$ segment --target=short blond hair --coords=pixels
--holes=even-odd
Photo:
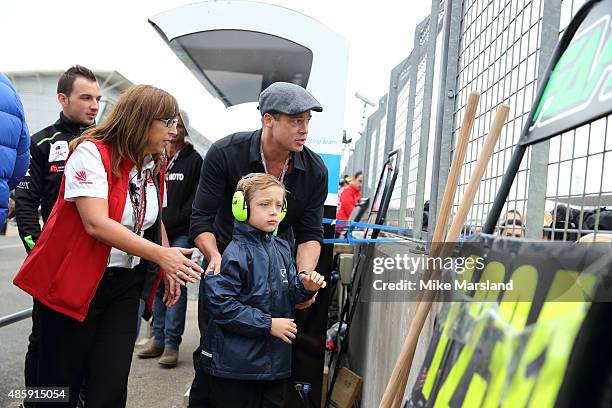
[[[286,193],[285,186],[274,176],[264,173],[250,173],[242,178],[237,184],[236,191],[241,191],[244,193],[246,201],[249,202],[254,192],[274,186],[280,187],[283,192],[283,197]]]

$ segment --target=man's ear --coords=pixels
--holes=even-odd
[[[271,127],[274,120],[274,118],[271,114],[267,113],[263,115],[262,120],[262,126],[265,127]]]
[[[67,106],[68,104],[68,96],[63,93],[58,93],[57,95],[58,101],[63,108]]]

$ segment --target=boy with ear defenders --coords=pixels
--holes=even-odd
[[[323,276],[314,271],[296,273],[293,259],[287,242],[275,236],[275,231],[286,212],[285,187],[275,177],[262,173],[254,173],[243,177],[238,184],[232,202],[232,210],[235,220],[232,240],[223,254],[221,264],[221,274],[207,274],[204,281],[205,296],[211,317],[203,342],[202,357],[196,370],[202,370],[206,380],[207,407],[283,407],[286,378],[291,376],[291,343],[297,333],[297,327],[292,318],[294,306],[312,297],[316,291],[326,285]]]

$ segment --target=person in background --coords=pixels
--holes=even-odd
[[[90,129],[72,143],[57,201],[37,242],[14,279],[14,284],[32,296],[36,305],[34,334],[38,342],[36,383],[38,387],[69,387],[69,402],[61,406],[76,407],[83,379],[88,378],[84,404],[89,408],[102,407],[125,407],[127,398],[127,384],[136,334],[135,326],[140,296],[151,303],[160,279],[164,279],[168,307],[180,298],[180,284],[198,281],[201,267],[185,257],[193,250],[160,246],[165,234],[161,220],[163,189],[160,170],[162,153],[176,132],[178,109],[177,101],[168,93],[152,86],[138,85],[130,88],[121,95],[110,114],[99,127]]]
[[[29,170],[16,190],[16,219],[20,236],[28,253],[31,251],[41,232],[41,228],[39,220],[39,207],[44,225],[48,218],[57,198],[65,166],[65,161],[69,152],[68,144],[86,129],[94,124],[99,108],[99,103],[101,98],[100,89],[94,73],[87,68],[80,65],[75,65],[63,73],[58,80],[57,97],[62,109],[58,120],[53,124],[32,135],[30,149],[31,158]]]
[[[422,225],[421,230],[424,231],[428,231],[429,215],[430,203],[428,199],[424,204],[423,209],[422,221]]]
[[[346,184],[346,182],[344,178],[340,178],[338,186],[338,197],[344,188]]]
[[[191,210],[198,183],[203,160],[199,154],[185,138],[188,134],[189,120],[187,113],[181,109],[176,134],[166,148],[167,158],[167,164],[165,177],[167,188],[167,207],[163,209],[162,214],[163,221],[167,232],[170,245],[174,247],[189,248],[188,238]],[[139,358],[153,358],[161,356],[157,362],[163,367],[168,368],[176,366],[178,361],[178,352],[184,330],[187,304],[187,287],[182,288],[180,299],[173,307],[167,308],[163,302],[164,286],[162,281],[154,299],[153,312],[152,338],[146,348],[137,354]]]
[[[348,187],[352,180],[352,178],[348,175],[346,174],[340,179],[338,193],[338,197],[340,197],[340,196],[344,190]]]
[[[500,235],[507,237],[524,238],[523,220],[521,213],[517,210],[512,209],[508,211],[505,215],[504,220],[500,226]]]
[[[27,174],[15,190],[15,214],[19,235],[28,253],[32,250],[41,233],[39,210],[44,225],[46,223],[57,198],[65,167],[65,162],[69,152],[69,143],[94,123],[99,109],[99,102],[101,98],[100,88],[94,73],[84,66],[75,65],[64,72],[59,78],[57,88],[57,98],[62,109],[56,122],[31,136],[30,153],[31,159]],[[36,312],[32,312],[33,330],[29,337],[28,351],[25,358],[25,385],[29,387],[35,386],[37,353],[37,340],[34,335],[36,331]],[[32,307],[37,307],[36,301]]]
[[[339,195],[339,203],[337,208],[336,219],[339,220],[348,220],[351,213],[361,198],[361,192],[363,181],[363,171],[357,171],[348,185]]]
[[[29,148],[30,138],[23,107],[18,95],[12,84],[4,74],[0,73],[0,229],[5,229],[9,211],[10,191],[16,187],[21,179],[26,173],[29,163]]]

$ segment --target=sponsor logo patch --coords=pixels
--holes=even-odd
[[[63,172],[66,166],[62,165],[55,164],[50,166],[49,171],[51,173]]]
[[[288,283],[287,274],[287,273],[285,268],[281,268],[280,271],[281,276],[283,280],[281,281],[284,283]]]
[[[166,176],[167,181],[183,181],[184,179],[184,174],[182,173],[168,173]]]
[[[92,182],[87,180],[87,175],[85,170],[80,170],[75,173],[75,178],[79,184],[93,184]]]
[[[49,153],[48,162],[64,161],[67,159],[69,151],[68,141],[58,141],[51,144]]]

